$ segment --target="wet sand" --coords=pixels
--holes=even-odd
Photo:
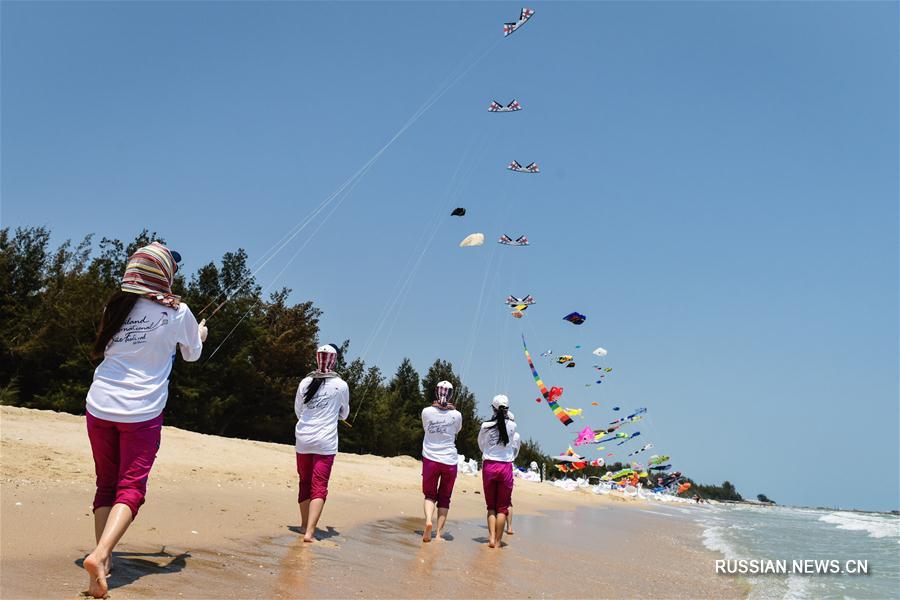
[[[516,533],[502,550],[487,549],[479,478],[463,475],[458,477],[448,530],[453,540],[421,544],[420,463],[408,457],[386,458],[340,454],[336,460],[329,497],[320,526],[322,542],[304,545],[295,530],[299,522],[292,446],[221,438],[165,427],[158,460],[150,479],[147,503],[119,546],[110,583],[110,598],[165,598],[444,597],[470,597],[491,594],[513,597],[742,597],[734,582],[711,574],[715,555],[702,548],[699,530],[692,523],[655,514],[652,507],[517,480],[514,496]],[[76,598],[87,584],[81,561],[92,547],[93,470],[83,417],[0,406],[0,598]]]

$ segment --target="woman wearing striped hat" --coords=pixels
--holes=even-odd
[[[180,256],[157,241],[139,249],[129,258],[119,291],[115,292],[105,304],[93,350],[93,358],[103,360],[96,369],[86,400],[87,429],[96,470],[96,491],[93,504],[97,546],[83,561],[90,578],[89,593],[95,597],[104,597],[108,591],[107,580],[111,564],[112,551],[136,516],[145,498],[147,480],[159,447],[164,410],[168,394],[168,381],[178,345],[185,361],[197,361],[208,332],[204,322],[198,323],[187,305],[172,293],[171,287]]]
[[[506,395],[496,395],[492,401],[493,415],[491,420],[484,422],[478,435],[478,444],[483,453],[482,475],[484,496],[487,508],[487,521],[489,533],[489,548],[500,547],[511,499],[514,484],[512,464],[519,451],[520,445],[520,437],[516,430],[516,422],[510,418],[508,413],[509,401]]]
[[[337,351],[334,345],[323,345],[318,348],[316,354],[317,368],[301,381],[295,399],[295,411],[298,421],[295,429],[296,445],[296,462],[299,479],[299,492],[298,499],[301,515],[301,528],[304,535],[303,542],[314,542],[317,523],[321,515],[328,492],[328,484],[335,455],[338,449],[338,421],[345,419],[349,414],[349,387],[334,370],[337,360]]]
[[[441,540],[442,532],[449,512],[450,500],[457,473],[458,454],[455,444],[456,437],[462,427],[462,416],[452,403],[453,385],[447,381],[441,381],[436,385],[435,399],[432,405],[423,409],[421,416],[424,430],[422,453],[422,486],[424,498],[425,525],[423,535],[423,542],[430,542],[432,538],[434,512],[437,511],[437,522],[436,539]]]

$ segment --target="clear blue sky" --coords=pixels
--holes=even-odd
[[[563,451],[577,427],[566,430],[538,403],[518,337],[525,330],[534,354],[584,347],[573,370],[539,361],[545,381],[566,388],[563,405],[586,408],[578,427],[611,421],[610,405],[650,409],[634,447],[650,441],[697,480],[731,480],[745,496],[763,492],[784,503],[898,509],[898,4],[885,3],[535,3],[536,15],[520,32],[502,40],[501,24],[518,16],[518,3],[30,3],[2,2],[2,226],[48,225],[58,241],[86,233],[129,239],[144,226],[162,233],[185,257],[188,270],[242,246],[255,260],[377,151],[449,75],[491,50],[391,147],[327,221],[317,220],[259,274],[266,285],[319,225],[317,234],[277,282],[324,309],[323,340],[351,339],[353,356],[362,351],[390,374],[405,355],[423,372],[436,357],[448,358],[463,372],[485,411],[493,393],[508,392],[522,432],[553,452]],[[586,352],[599,344],[608,349],[609,381],[586,389],[594,374]],[[532,292],[539,301],[520,322],[506,314],[503,298]],[[525,108],[518,114],[489,115],[487,103],[517,98]],[[511,160],[540,163],[541,175],[517,175],[503,168]],[[529,248],[505,248],[492,242],[502,233],[531,238]],[[457,242],[476,230],[489,238],[485,247],[460,249]],[[385,310],[408,275],[412,284],[393,313]],[[573,309],[589,316],[580,328],[560,320]],[[445,216],[454,205],[468,208],[463,220]]]

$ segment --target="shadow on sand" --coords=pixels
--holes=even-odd
[[[318,527],[315,537],[316,540],[321,541],[340,536],[340,532],[336,530],[333,526],[328,526],[324,530]],[[286,526],[290,531],[299,535],[303,535],[300,526]]]
[[[107,583],[110,589],[128,585],[147,575],[160,574],[173,574],[182,571],[186,566],[187,559],[191,556],[188,552],[177,554],[170,554],[163,546],[159,552],[113,552],[111,573]],[[85,556],[74,561],[76,565],[82,568]]]

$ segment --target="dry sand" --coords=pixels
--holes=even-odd
[[[517,480],[514,498],[516,533],[502,550],[486,549],[480,478],[462,475],[456,481],[448,531],[454,540],[423,545],[421,540],[420,462],[408,457],[386,458],[339,453],[333,470],[328,499],[320,525],[323,540],[311,546],[302,544],[293,529],[299,522],[293,446],[216,437],[165,426],[160,451],[149,482],[147,502],[117,550],[111,581],[110,598],[437,597],[475,597],[487,593],[504,597],[742,597],[745,593],[734,581],[712,575],[715,557],[699,544],[699,529],[689,522],[655,516],[624,501]],[[93,465],[83,417],[3,406],[0,415],[0,598],[75,598],[87,586],[80,560],[92,549]]]

